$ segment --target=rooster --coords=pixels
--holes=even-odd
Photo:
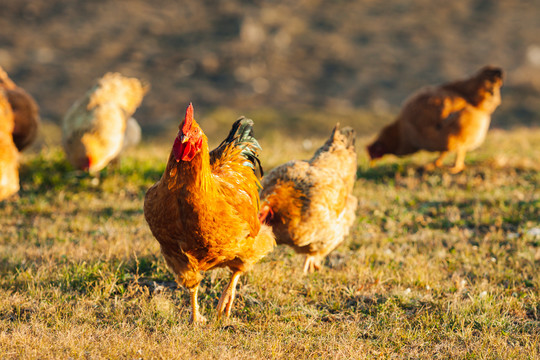
[[[16,85],[8,76],[6,72],[0,66],[0,88],[3,88],[6,93],[9,102],[12,109],[14,120],[14,128],[12,134],[13,140],[18,150],[21,151],[33,143],[36,139],[40,120],[38,112],[39,110],[38,106],[33,98],[21,88]]]
[[[190,103],[173,145],[166,168],[160,180],[147,191],[144,203],[145,218],[153,234],[160,244],[162,253],[169,267],[176,277],[177,282],[189,289],[191,300],[191,323],[200,323],[206,320],[199,312],[197,297],[199,284],[202,279],[201,272],[220,267],[229,267],[233,274],[218,303],[218,319],[224,314],[229,317],[235,296],[235,289],[240,275],[267,254],[276,244],[270,227],[260,224],[258,217],[259,203],[258,189],[260,184],[255,173],[263,173],[258,158],[260,147],[252,132],[253,121],[242,117],[235,122],[227,138],[213,151],[209,152],[207,138],[193,117],[193,108]]]
[[[18,151],[12,137],[12,134],[14,126],[14,115],[11,107],[9,103],[8,96],[5,91],[0,88],[0,201],[5,199],[18,192],[19,188],[18,161]]]
[[[94,173],[101,170],[112,160],[118,157],[124,146],[132,140],[128,139],[131,130],[134,126],[140,139],[140,129],[132,115],[140,104],[149,86],[135,78],[125,77],[118,73],[107,73],[79,100],[73,104],[64,117],[62,125],[63,138],[62,143],[68,159],[75,168],[88,171]]]
[[[299,253],[306,254],[304,273],[319,269],[321,260],[341,243],[354,222],[357,200],[352,194],[357,168],[357,156],[354,146],[355,131],[348,127],[339,130],[339,123],[333,130],[331,136],[309,161],[290,161],[274,169],[263,178],[261,195],[261,221],[272,226],[277,243],[290,245]]]
[[[464,160],[467,151],[473,150],[482,144],[484,140],[491,121],[491,115],[501,103],[500,89],[502,85],[503,71],[499,68],[491,66],[485,66],[476,74],[470,78],[424,89],[413,95],[405,104],[400,114],[395,122],[385,127],[374,142],[366,148],[372,161],[388,154],[394,154],[400,156],[410,154],[420,150],[439,151],[440,155],[436,161],[425,167],[429,170],[442,166],[444,159],[449,152],[456,152],[455,165],[450,169],[450,173],[458,173],[465,168]]]

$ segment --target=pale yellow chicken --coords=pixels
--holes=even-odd
[[[0,88],[0,202],[18,192],[19,188],[18,159],[19,154],[12,137],[12,133],[14,128],[14,117],[13,112],[8,100],[6,92]]]
[[[290,161],[272,170],[262,180],[260,220],[272,226],[278,244],[286,244],[291,246],[299,253],[306,254],[303,273],[312,272],[320,267],[321,260],[339,245],[348,234],[356,216],[357,199],[352,193],[357,171],[357,156],[354,145],[355,131],[350,128],[339,129],[339,123],[334,129],[330,137],[309,161]]]
[[[67,158],[75,168],[92,172],[96,172],[104,168],[112,160],[117,158],[127,143],[133,142],[130,135],[133,131],[137,132],[138,125],[135,120],[131,117],[140,104],[149,87],[138,79],[125,77],[118,73],[107,73],[79,100],[73,104],[63,119],[62,128],[63,137],[62,142]],[[137,134],[140,140],[140,127]]]

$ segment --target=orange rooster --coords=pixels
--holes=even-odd
[[[160,244],[162,253],[169,267],[175,275],[177,282],[190,290],[192,311],[191,322],[196,323],[207,320],[199,313],[197,298],[199,282],[203,279],[200,272],[219,267],[229,267],[233,274],[218,303],[218,319],[225,313],[228,318],[235,296],[235,288],[240,275],[269,252],[276,244],[270,227],[260,224],[258,217],[259,203],[258,188],[260,183],[255,173],[263,173],[258,158],[260,147],[252,133],[252,121],[242,117],[235,122],[227,138],[210,153],[208,149],[207,138],[193,117],[193,108],[190,103],[173,145],[166,168],[160,180],[147,191],[144,204],[145,217],[153,234]]]
[[[485,66],[471,78],[420,90],[407,101],[396,121],[383,129],[376,140],[367,148],[370,158],[374,160],[379,158],[386,154],[394,154],[400,156],[410,154],[420,150],[439,151],[441,156],[434,162],[425,167],[429,170],[442,166],[443,160],[449,152],[456,152],[455,165],[449,170],[453,173],[458,173],[465,168],[464,163],[466,152],[475,149],[483,143],[491,120],[491,115],[501,102],[500,89],[502,85],[503,71],[499,68],[491,66]]]
[[[18,192],[19,188],[18,161],[19,154],[13,141],[12,134],[14,126],[14,117],[13,112],[8,100],[8,96],[4,90],[0,88],[0,201],[5,199]]]
[[[333,130],[331,136],[309,161],[290,161],[274,169],[263,178],[261,195],[261,220],[272,226],[277,243],[291,245],[296,252],[306,254],[304,273],[319,269],[321,260],[342,242],[354,221],[357,199],[352,194],[357,168],[357,156],[354,146],[354,130],[350,128],[339,129],[339,123]]]
[[[20,87],[16,86],[14,82],[10,79],[5,71],[0,66],[0,88],[4,89],[13,112],[14,120],[14,127],[12,135],[14,143],[19,151],[21,151],[33,143],[36,138],[40,121],[38,111],[39,109],[34,99]]]

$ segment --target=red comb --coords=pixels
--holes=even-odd
[[[187,134],[191,128],[193,119],[193,108],[192,103],[190,103],[186,110],[185,117],[183,124],[182,129],[183,134]]]

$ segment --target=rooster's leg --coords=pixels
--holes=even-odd
[[[189,289],[190,293],[192,312],[190,319],[190,323],[193,324],[202,323],[206,322],[206,318],[200,314],[199,309],[198,301],[197,299],[199,286],[197,285],[196,287],[192,288]]]
[[[460,148],[457,150],[457,154],[455,164],[451,169],[450,167],[450,171],[452,174],[456,174],[462,171],[465,167],[464,163],[466,152],[465,148]]]
[[[241,271],[235,271],[232,276],[230,281],[226,288],[223,292],[220,298],[218,305],[218,319],[221,319],[223,312],[225,312],[225,316],[229,318],[234,298],[235,298],[236,286],[239,278],[242,273]]]
[[[448,152],[446,151],[442,151],[437,159],[432,163],[427,164],[424,168],[425,168],[426,171],[432,171],[436,168],[440,167],[443,165],[443,161],[446,156],[447,156]]]

